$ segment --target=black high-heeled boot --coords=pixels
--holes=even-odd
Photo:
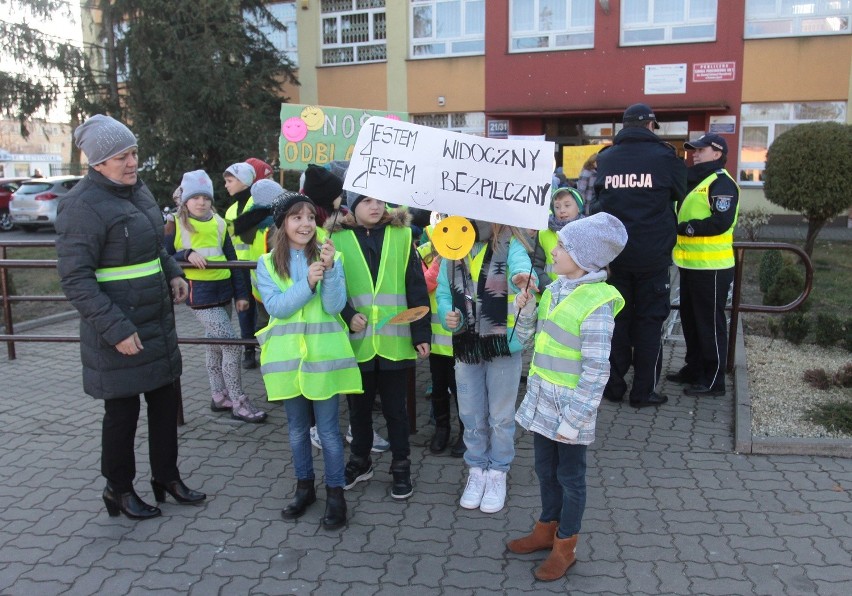
[[[285,519],[296,519],[302,516],[308,506],[316,501],[316,494],[315,492],[314,479],[308,480],[298,480],[296,489],[293,501],[286,506],[282,511],[282,517]]]
[[[326,486],[327,498],[326,507],[322,522],[324,528],[330,530],[337,529],[345,525],[347,508],[344,496],[344,489],[341,487],[330,487]]]
[[[133,489],[127,492],[116,492],[108,482],[103,492],[103,500],[106,506],[108,513],[111,517],[116,517],[123,513],[130,519],[140,520],[152,518],[160,516],[162,512],[159,508],[149,505],[140,499]]]
[[[166,483],[164,483],[152,478],[151,485],[157,502],[161,503],[165,502],[165,493],[170,494],[178,504],[196,504],[206,500],[206,494],[190,489],[184,484],[182,480],[177,480]]]

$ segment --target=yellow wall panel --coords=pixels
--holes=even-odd
[[[316,69],[316,75],[319,105],[379,110],[387,110],[387,76],[385,63],[369,64],[320,68]]]
[[[847,100],[850,87],[850,66],[852,62],[852,35],[828,36],[755,40],[746,40],[743,61],[743,102],[771,102]]]
[[[409,60],[407,77],[408,91],[408,112],[413,113],[472,112],[481,112],[485,110],[485,79],[484,56],[451,59]],[[438,103],[438,96],[445,97],[445,104],[442,108]]]

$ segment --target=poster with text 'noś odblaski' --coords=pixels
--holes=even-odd
[[[393,203],[498,223],[536,229],[546,229],[550,202],[550,189],[554,167],[554,143],[544,141],[517,141],[493,139],[447,131],[374,116],[363,124],[353,151],[344,183],[344,189]]]
[[[291,170],[303,170],[311,163],[323,165],[336,160],[349,160],[358,134],[362,125],[372,116],[384,116],[390,119],[408,120],[408,114],[404,112],[395,112],[332,107],[326,106],[283,103],[281,107],[281,133],[279,139],[279,151],[281,168]]]

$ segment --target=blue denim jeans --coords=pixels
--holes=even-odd
[[[330,487],[344,487],[344,461],[343,442],[338,420],[339,412],[339,397],[336,395],[326,400],[309,400],[303,396],[285,399],[284,405],[288,420],[290,446],[297,480],[314,480],[314,472],[310,437],[311,411],[313,411],[321,444],[325,468],[325,484]]]
[[[521,352],[499,358],[477,364],[456,363],[456,378],[459,414],[464,427],[464,440],[467,450],[464,457],[468,466],[508,472],[514,457],[515,409],[522,368]]]
[[[566,538],[579,533],[586,500],[586,445],[567,444],[551,440],[534,432],[534,454],[535,470],[539,479],[542,505],[542,510],[539,520],[543,522],[559,521],[558,538]]]

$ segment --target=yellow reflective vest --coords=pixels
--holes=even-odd
[[[714,236],[688,236],[678,234],[676,244],[673,250],[673,260],[677,266],[686,269],[712,270],[732,268],[735,264],[733,248],[733,233],[738,217],[739,203],[737,203],[735,216],[731,227],[722,234]],[[678,211],[678,224],[692,220],[709,218],[712,214],[709,199],[709,187],[722,174],[733,180],[725,169],[720,169],[706,178],[693,189],[685,198]]]
[[[355,309],[367,318],[367,326],[362,332],[348,334],[357,362],[366,362],[378,355],[392,361],[413,360],[417,357],[412,342],[409,324],[384,324],[377,330],[378,324],[407,309],[405,278],[412,242],[412,229],[388,225],[385,229],[377,280],[374,286],[371,273],[354,232],[350,230],[342,230],[334,233],[334,242],[337,249],[342,253],[348,298]]]
[[[549,287],[543,294],[538,309],[538,330],[535,341],[534,353],[530,366],[530,375],[535,374],[554,384],[574,389],[577,386],[582,368],[580,325],[595,310],[604,304],[614,300],[614,316],[622,309],[625,302],[622,296],[613,286],[601,282],[580,285],[550,311],[552,296]]]
[[[538,231],[539,239],[539,244],[544,252],[545,260],[545,272],[549,277],[551,282],[556,280],[558,275],[553,272],[554,261],[552,251],[558,245],[558,237],[555,231],[548,229]],[[541,279],[538,284],[541,286],[545,285]]]
[[[231,236],[232,241],[238,260],[253,260],[250,256],[251,245],[243,242],[241,238],[233,233],[233,223],[238,217],[250,209],[253,205],[253,198],[249,197],[242,211],[238,211],[238,204],[236,201],[226,210],[225,219],[228,226],[228,231]]]
[[[193,232],[186,228],[179,217],[176,221],[176,227],[174,241],[175,250],[186,250],[190,249],[202,256],[209,262],[223,262],[228,261],[222,248],[226,231],[226,222],[219,216],[214,213],[212,218],[207,221],[192,220]],[[211,281],[229,279],[231,275],[230,269],[203,269],[187,268],[185,272],[186,278],[190,280]]]
[[[325,312],[322,305],[320,281],[316,293],[302,309],[287,318],[271,318],[270,323],[256,334],[261,348],[261,371],[269,401],[274,401],[296,397],[301,395],[311,400],[321,400],[328,399],[338,393],[363,393],[361,375],[348,339],[345,325],[340,315],[331,315]],[[283,279],[275,272],[271,252],[261,256],[272,279],[283,293],[293,285],[293,279]]]
[[[430,352],[434,354],[449,356],[453,356],[452,341],[452,332],[446,330],[441,323],[438,315],[438,311],[436,295],[436,290],[431,290],[429,296],[431,313],[431,345]],[[417,250],[426,266],[430,266],[435,257],[432,247],[431,242],[427,242],[420,245]],[[427,229],[427,234],[431,238],[430,230]]]

